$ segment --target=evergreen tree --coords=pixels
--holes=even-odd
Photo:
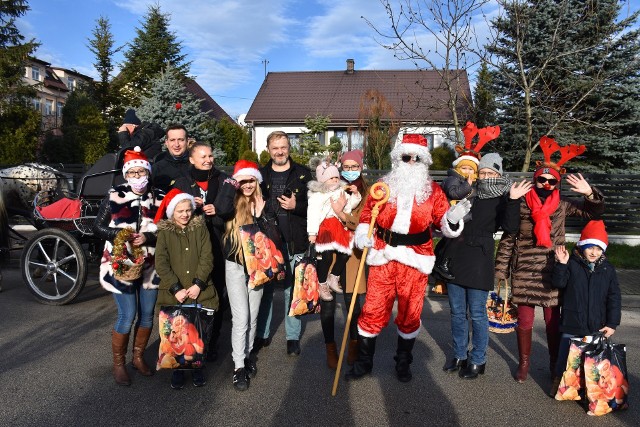
[[[125,59],[117,84],[120,88],[121,94],[131,106],[138,107],[142,98],[148,95],[150,83],[167,65],[171,65],[182,79],[187,79],[191,62],[185,61],[187,56],[181,53],[182,49],[181,42],[178,41],[175,33],[169,30],[170,15],[162,13],[159,5],[149,5],[147,18],[142,24],[142,28],[136,29],[136,37],[128,46],[128,50],[124,53]]]
[[[391,165],[390,153],[392,149],[392,141],[394,141],[398,133],[400,126],[399,120],[395,119],[395,114],[391,105],[381,93],[374,89],[367,91],[360,101],[360,109],[359,116],[360,127],[364,130],[366,139],[365,158],[365,163],[373,169],[389,169]]]
[[[194,138],[198,141],[205,142],[212,146],[216,160],[224,161],[224,152],[216,142],[214,132],[209,124],[210,118],[207,113],[201,111],[201,101],[189,92],[185,88],[178,70],[171,66],[167,66],[165,70],[160,72],[149,84],[149,95],[143,98],[139,107],[136,111],[138,116],[142,121],[153,122],[166,129],[169,125],[177,123],[184,125],[187,129],[190,138]]]
[[[106,118],[109,113],[114,109],[114,103],[118,101],[111,92],[111,84],[112,74],[114,67],[113,56],[122,49],[115,46],[114,36],[111,32],[111,25],[108,18],[101,16],[96,22],[96,26],[92,32],[93,38],[89,40],[89,49],[95,56],[94,66],[99,75],[99,81],[95,83],[95,95],[98,101],[98,105],[102,114]],[[114,113],[112,117],[119,117],[121,114],[116,115],[119,111]]]
[[[539,0],[501,2],[506,13],[492,22],[498,33],[497,43],[486,48],[500,59],[492,76],[503,135],[496,143],[503,145],[507,169],[528,170],[531,161],[542,157],[538,147],[539,138],[545,134],[554,136],[561,144],[578,143],[587,145],[587,155],[570,163],[569,167],[579,167],[583,170],[618,172],[629,166],[638,165],[638,113],[637,100],[639,63],[638,56],[640,47],[637,26],[638,12],[621,19],[621,3],[615,0]]]
[[[482,62],[477,77],[476,85],[474,90],[473,121],[477,126],[478,128],[482,128],[494,125],[496,121],[496,101],[492,86],[492,77],[486,62]]]
[[[16,26],[16,19],[25,14],[29,9],[26,1],[18,0],[9,0],[0,2],[0,148],[0,164],[14,164],[35,159],[35,154],[37,147],[41,117],[39,113],[30,108],[26,107],[26,103],[35,93],[34,89],[23,82],[22,78],[25,71],[25,60],[34,52],[38,45],[34,40],[26,41]]]
[[[215,132],[214,145],[221,147],[225,154],[224,160],[227,165],[232,165],[241,158],[248,159],[244,156],[247,151],[252,151],[249,143],[250,137],[248,132],[241,126],[226,117],[215,122]],[[224,164],[216,159],[216,164],[220,165]]]

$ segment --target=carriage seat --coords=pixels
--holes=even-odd
[[[46,206],[36,206],[36,208],[40,214],[44,219],[75,219],[80,218],[81,214],[82,201],[79,199],[73,199],[64,197]]]

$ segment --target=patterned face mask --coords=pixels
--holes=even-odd
[[[128,183],[134,191],[139,192],[140,192],[144,191],[147,186],[149,181],[148,176],[143,176],[139,177],[135,177],[129,178],[127,180]]]

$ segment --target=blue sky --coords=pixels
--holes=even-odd
[[[377,0],[157,0],[28,0],[31,9],[18,23],[24,36],[36,38],[42,44],[35,56],[58,66],[75,70],[93,77],[98,77],[92,64],[95,58],[86,46],[99,16],[108,17],[117,46],[123,45],[135,38],[135,29],[140,28],[149,4],[159,4],[162,11],[171,15],[171,29],[182,43],[189,60],[193,61],[191,71],[197,82],[234,118],[248,110],[264,79],[264,59],[268,60],[267,71],[339,70],[345,69],[347,58],[354,58],[356,69],[411,69],[414,65],[393,58],[393,54],[379,45],[373,30],[366,23],[362,15],[375,24],[377,28],[387,30],[390,24],[384,9]],[[423,48],[432,42],[431,37],[419,35]],[[478,17],[479,33],[486,31],[486,25]],[[640,5],[640,0],[632,0],[630,8],[635,11]],[[121,52],[114,58],[118,64],[123,60]],[[490,14],[497,10],[491,3],[487,9]]]

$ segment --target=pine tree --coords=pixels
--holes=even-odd
[[[483,61],[478,71],[476,85],[474,90],[473,121],[479,129],[488,126],[493,126],[496,122],[496,101],[492,89],[492,77],[486,62]]]
[[[25,14],[29,9],[26,1],[18,0],[9,0],[0,2],[0,148],[0,164],[13,164],[36,159],[35,155],[40,128],[41,117],[39,113],[30,108],[26,107],[26,103],[36,92],[21,80],[25,71],[25,60],[34,52],[38,45],[33,39],[27,42],[16,26],[16,19]]]
[[[96,20],[96,26],[92,32],[93,38],[89,40],[89,49],[95,56],[94,66],[100,77],[98,82],[95,83],[95,93],[101,113],[106,117],[113,109],[113,104],[116,100],[111,91],[111,84],[112,74],[114,67],[113,56],[122,49],[115,46],[114,36],[111,32],[111,25],[108,18],[102,16]]]
[[[140,107],[136,111],[139,118],[143,121],[156,123],[166,129],[169,125],[178,123],[186,127],[190,138],[194,138],[198,141],[205,142],[211,145],[214,150],[214,155],[217,160],[223,161],[224,153],[219,144],[215,145],[214,133],[209,125],[210,117],[200,109],[202,101],[186,90],[177,69],[169,65],[165,70],[160,72],[149,84],[149,95],[142,98]]]
[[[122,71],[117,81],[121,94],[131,106],[138,107],[143,97],[148,95],[150,81],[168,65],[174,67],[182,79],[186,79],[189,72],[190,62],[185,61],[187,55],[181,54],[182,49],[181,42],[177,41],[176,33],[169,31],[170,15],[162,13],[159,5],[149,5],[147,18],[140,29],[136,29],[137,37],[128,45],[128,49],[124,54],[126,59],[122,67]]]

